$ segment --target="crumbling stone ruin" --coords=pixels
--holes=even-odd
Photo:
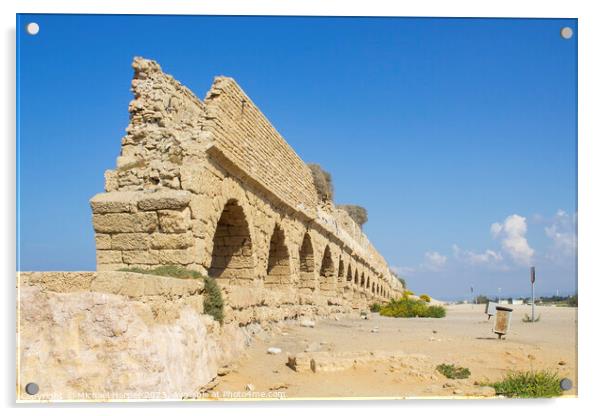
[[[318,197],[310,170],[232,78],[218,76],[203,101],[163,70],[156,62],[136,57],[133,62],[134,77],[131,85],[134,97],[129,106],[130,122],[123,138],[116,168],[105,172],[105,192],[91,198],[99,271],[112,271],[130,267],[150,268],[165,264],[174,264],[202,272],[217,280],[224,294],[226,322],[248,323],[285,319],[307,314],[325,315],[365,308],[371,303],[399,296],[404,288],[390,272],[387,264],[347,212]]]

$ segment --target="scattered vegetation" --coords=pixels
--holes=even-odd
[[[576,294],[572,296],[570,296],[567,300],[567,306],[573,307],[577,307],[578,305],[578,295]]]
[[[486,304],[489,300],[490,299],[486,296],[481,294],[482,295],[478,295],[475,299],[475,303],[478,304]]]
[[[419,298],[427,303],[430,303],[431,301],[431,297],[429,295],[425,294],[421,294],[419,297]]]
[[[404,293],[404,297],[407,297],[415,295],[415,293],[413,291],[409,290],[405,290]]]
[[[436,368],[439,372],[449,379],[464,379],[468,378],[471,374],[470,370],[467,368],[458,366],[457,368],[454,364],[439,364]]]
[[[315,188],[320,199],[325,202],[328,201],[332,201],[334,196],[334,186],[333,186],[331,174],[323,169],[319,164],[307,164],[312,174],[313,179]]]
[[[204,297],[203,306],[204,312],[214,317],[215,320],[222,324],[224,316],[223,315],[223,299],[218,285],[215,279],[204,276],[205,284],[205,290],[206,296]]]
[[[526,371],[524,372],[516,372],[510,373],[501,381],[489,385],[496,390],[496,394],[509,397],[528,398],[540,398],[553,397],[562,395],[562,390],[560,386],[560,379],[557,373],[549,371]]]
[[[196,271],[191,270],[175,265],[163,265],[152,269],[132,268],[123,268],[118,271],[123,271],[160,276],[184,279],[204,279],[204,302],[203,300],[204,313],[212,316],[217,322],[223,323],[223,299],[218,285],[215,280]]]
[[[364,207],[357,205],[338,205],[338,209],[339,208],[347,212],[352,219],[357,224],[362,228],[364,224],[368,221],[368,215],[367,211]]]
[[[404,296],[403,298],[396,300],[392,300],[385,305],[380,307],[380,315],[391,317],[405,317],[409,318],[416,317],[421,317],[440,318],[445,317],[446,311],[444,307],[440,306],[428,305],[424,300],[414,299]]]
[[[524,322],[539,322],[540,318],[540,315],[539,315],[533,320],[530,314],[525,314],[522,320]]]
[[[370,311],[373,312],[380,312],[381,309],[381,305],[378,303],[373,303],[370,307]]]

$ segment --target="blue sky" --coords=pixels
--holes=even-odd
[[[364,230],[391,265],[405,277],[412,290],[446,299],[466,297],[472,285],[476,293],[511,295],[529,293],[528,267],[538,267],[538,293],[575,292],[577,120],[577,21],[573,19],[463,19],[148,16],[22,15],[18,17],[18,236],[19,270],[94,270],[95,254],[89,198],[103,190],[103,171],[114,167],[128,118],[132,57],[138,55],[157,60],[164,69],[203,98],[215,75],[233,76],[302,158],[320,164],[334,176],[336,202],[367,207],[370,218]],[[30,20],[40,24],[40,34],[31,37],[22,30]],[[573,28],[574,38],[565,40],[559,34],[564,25]]]

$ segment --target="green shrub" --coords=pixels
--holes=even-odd
[[[446,315],[446,310],[441,306],[428,305],[424,300],[414,299],[408,297],[404,297],[397,300],[393,300],[380,308],[380,313],[382,316],[395,317],[424,317],[441,318]]]
[[[214,317],[215,320],[222,324],[224,316],[223,315],[223,299],[218,285],[215,279],[204,276],[205,284],[205,293],[203,305],[204,309],[204,313],[208,314]]]
[[[196,271],[191,270],[175,265],[163,265],[152,269],[132,268],[123,268],[118,271],[130,272],[183,279],[197,279],[202,278],[204,281],[204,302],[203,300],[204,313],[210,315],[221,324],[223,321],[223,299],[218,285],[215,280]]]
[[[421,294],[419,297],[419,298],[427,303],[430,303],[431,301],[431,297],[429,295],[425,294]]]
[[[471,374],[470,369],[463,367],[457,367],[453,364],[439,364],[436,368],[439,372],[449,379],[464,379],[468,378]]]
[[[403,296],[406,297],[413,296],[415,293],[413,291],[409,290],[405,290]]]
[[[438,318],[442,318],[446,316],[446,309],[442,306],[438,306],[433,305],[428,307],[428,316],[426,317]]]
[[[541,398],[558,396],[562,395],[562,390],[560,386],[560,378],[555,372],[547,371],[526,371],[524,372],[518,372],[510,373],[501,381],[489,385],[496,390],[496,394],[509,397],[528,398]]]
[[[573,307],[577,307],[578,305],[578,295],[576,294],[572,296],[570,296],[567,300],[567,305]]]
[[[370,307],[370,311],[373,312],[380,312],[381,309],[381,305],[378,303],[373,303]]]

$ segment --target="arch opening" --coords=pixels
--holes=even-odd
[[[285,242],[285,236],[284,232],[279,225],[275,225],[270,242],[267,270],[266,284],[273,285],[281,285],[290,282],[291,278],[290,271],[290,258],[288,249]]]
[[[211,263],[208,273],[210,277],[229,279],[253,279],[254,272],[253,249],[248,223],[243,210],[236,200],[233,199],[228,201],[221,213],[213,239],[213,247]]]
[[[329,246],[326,246],[323,256],[320,269],[320,289],[323,291],[330,292],[336,289],[336,279],[335,268],[331,253]]]
[[[338,276],[338,282],[341,283],[344,281],[345,277],[345,266],[342,257],[339,259]]]
[[[314,252],[313,247],[309,233],[305,233],[299,252],[300,268],[300,281],[301,287],[315,289],[315,271]]]

